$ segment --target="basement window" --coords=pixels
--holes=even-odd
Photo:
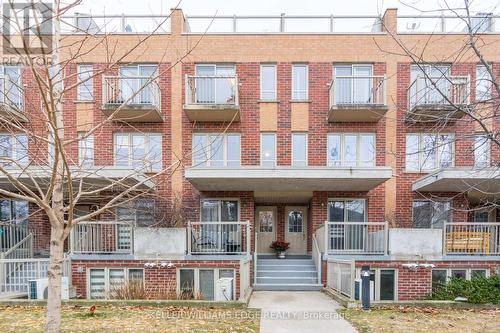
[[[104,268],[90,268],[88,271],[88,299],[113,299],[120,288],[129,283],[144,283],[144,270],[141,268],[133,268],[108,267]]]
[[[220,295],[225,300],[234,300],[236,291],[235,280],[235,274],[234,269],[227,269],[219,268],[215,269],[195,268],[182,268],[177,271],[177,293],[179,299],[200,299],[213,301],[216,300],[216,292],[217,280],[224,278],[233,278],[233,288],[232,293],[229,293]]]

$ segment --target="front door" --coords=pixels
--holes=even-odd
[[[285,236],[286,242],[290,243],[289,251],[288,249],[287,254],[299,255],[303,255],[307,254],[307,208],[303,206],[298,206],[296,207],[286,207],[285,216]]]
[[[256,215],[257,241],[257,250],[259,254],[272,253],[272,249],[270,247],[271,243],[276,240],[276,220],[277,212],[276,207],[272,206],[262,206],[256,208]]]

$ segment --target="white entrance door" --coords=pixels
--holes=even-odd
[[[302,255],[307,254],[307,208],[302,206],[296,207],[286,207],[285,214],[285,229],[285,236],[286,242],[290,243],[289,251],[288,249],[287,254]]]
[[[273,251],[270,247],[271,243],[276,240],[276,221],[277,211],[276,207],[270,206],[262,206],[256,208],[256,219],[257,241],[257,250],[259,254],[268,253],[272,253]]]

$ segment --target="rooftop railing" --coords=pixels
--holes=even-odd
[[[377,33],[381,32],[381,19],[377,16],[335,16],[331,15],[319,16],[301,16],[280,14],[282,15],[260,16],[186,16],[186,32],[191,33],[256,33],[260,34],[271,33],[362,33]]]
[[[454,33],[461,34],[468,33],[469,25],[466,17],[446,16],[420,15],[422,16],[398,16],[397,33],[419,34],[446,33]],[[470,26],[474,33],[500,33],[500,15],[484,14],[482,15],[470,16]]]
[[[171,21],[169,15],[99,15],[77,14],[73,16],[63,16],[61,24],[61,30],[63,34],[85,33],[96,34],[168,34],[171,30]]]

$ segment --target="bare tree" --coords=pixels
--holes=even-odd
[[[156,67],[139,78],[103,78],[108,103],[114,104],[110,111],[96,121],[91,117],[81,134],[74,124],[74,111],[66,110],[71,98],[75,98],[77,89],[94,79],[118,72],[118,67],[138,61],[137,49],[147,46],[148,40],[166,26],[169,16],[150,18],[155,25],[150,32],[139,34],[125,45],[112,36],[114,31],[105,24],[112,24],[112,18],[96,23],[92,17],[82,17],[78,20],[68,19],[66,15],[83,1],[75,0],[67,3],[57,0],[50,6],[45,5],[42,11],[50,14],[50,19],[33,14],[30,29],[36,33],[29,38],[19,38],[23,29],[25,11],[32,13],[40,10],[40,3],[33,0],[22,8],[16,7],[15,1],[10,0],[10,17],[4,16],[15,33],[10,34],[11,41],[16,37],[23,42],[12,55],[26,65],[19,74],[4,76],[2,98],[9,111],[1,113],[1,137],[0,176],[3,180],[0,196],[25,201],[38,207],[47,216],[50,223],[50,265],[48,273],[49,285],[46,332],[59,332],[61,322],[61,281],[64,251],[64,245],[73,228],[80,223],[111,214],[117,206],[130,205],[138,199],[155,198],[165,206],[166,215],[162,219],[183,223],[177,207],[171,215],[168,209],[179,204],[176,199],[172,205],[162,189],[172,174],[180,167],[185,156],[180,156],[170,164],[166,165],[160,137],[138,138],[138,142],[123,143],[121,148],[129,150],[121,157],[122,171],[111,170],[103,163],[94,164],[86,158],[93,146],[92,139],[98,140],[109,125],[120,126],[120,131],[141,133],[141,126],[135,126],[131,119],[116,118],[128,105],[140,102],[160,103],[161,89],[158,82],[174,66],[180,63],[200,42],[196,41],[186,50],[175,50],[179,57],[167,67]],[[75,71],[76,65],[92,52],[103,52],[106,62],[82,72]],[[99,141],[98,153],[113,156],[113,146]],[[91,210],[78,211],[79,205],[90,201],[100,203]],[[50,20],[54,28],[48,33],[42,29],[44,20]],[[50,35],[50,51],[43,47],[38,52],[34,46],[44,45]],[[94,104],[88,102],[87,111],[94,115]],[[137,158],[131,157],[130,149],[137,149]],[[23,87],[21,76],[30,82]]]

